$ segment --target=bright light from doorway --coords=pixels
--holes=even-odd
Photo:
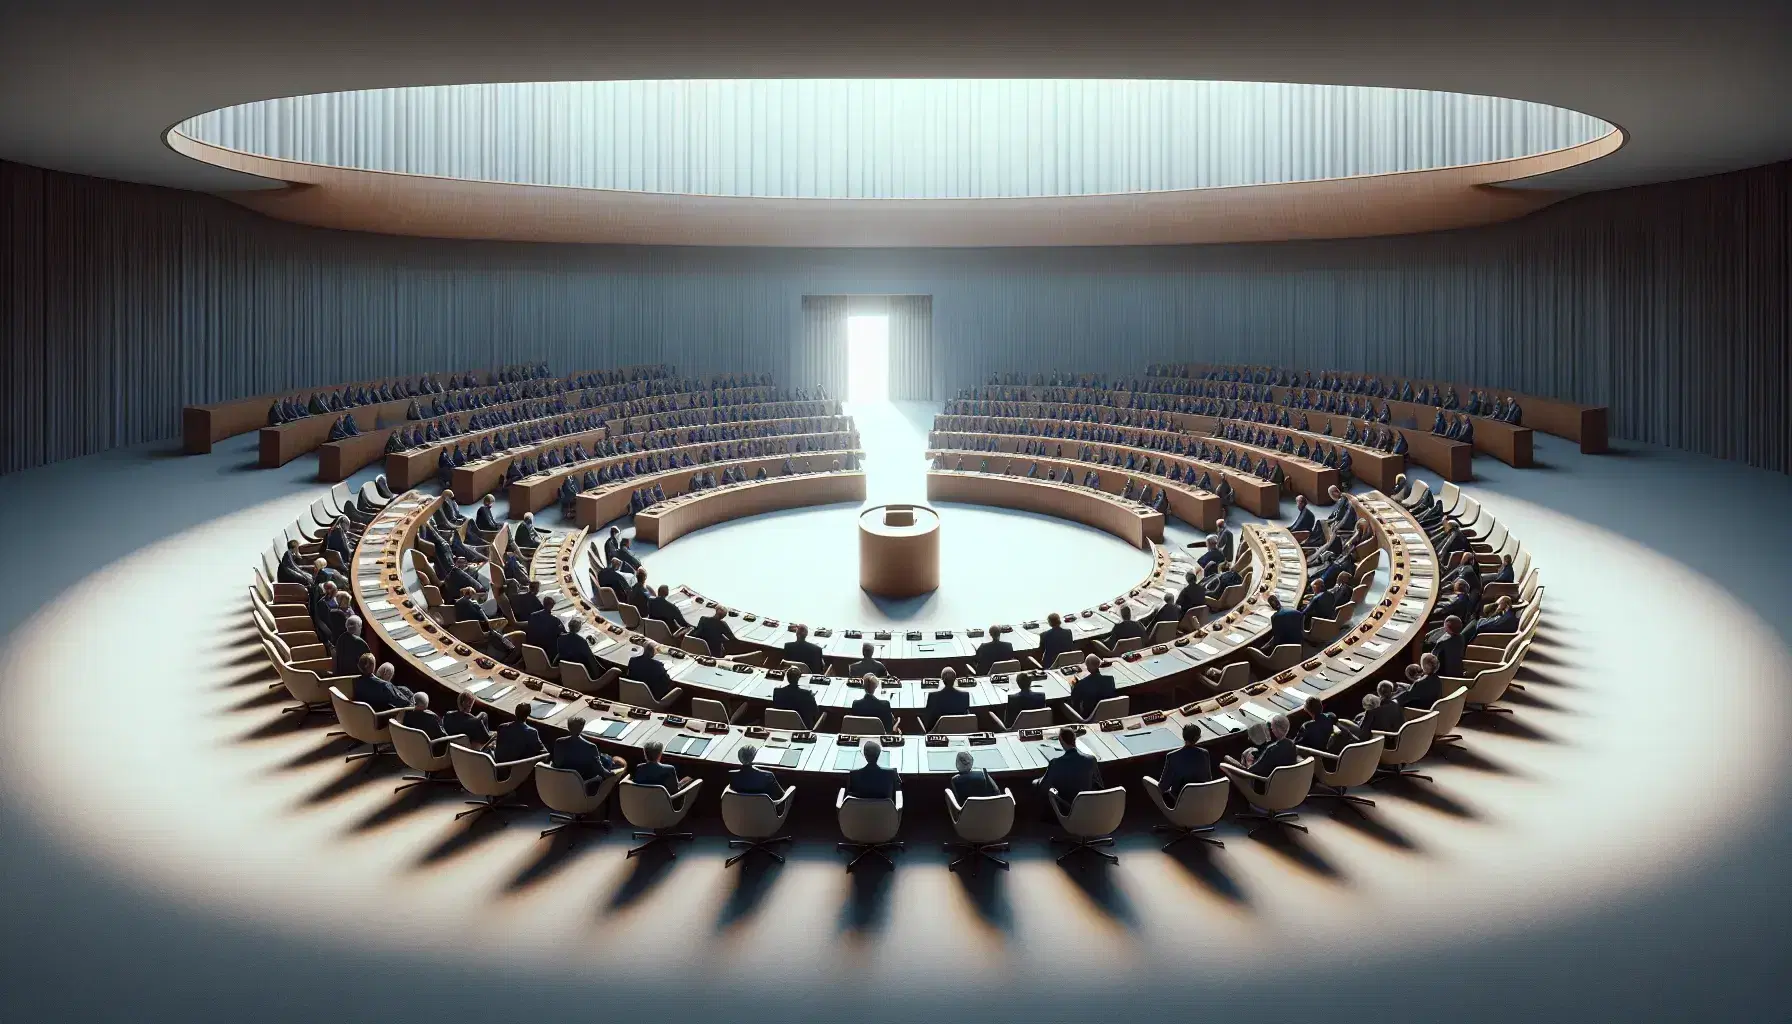
[[[850,316],[847,322],[848,371],[848,400],[855,403],[889,401],[889,319],[887,315]]]

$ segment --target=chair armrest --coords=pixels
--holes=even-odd
[[[845,787],[841,787],[837,792],[836,807],[837,810],[843,807],[847,795]]]
[[[945,795],[949,810],[950,816],[955,819],[962,811],[963,807],[956,794],[949,784],[945,790]]]
[[[1301,753],[1321,761],[1334,759],[1338,756],[1326,751],[1297,744],[1297,750]]]
[[[464,734],[452,734],[430,741],[430,747],[432,754],[439,756],[440,752],[445,752],[447,747],[457,743],[465,747],[470,747],[469,738]],[[442,748],[439,752],[438,747]]]
[[[1158,789],[1161,793],[1161,786],[1159,782],[1156,778],[1149,775],[1145,775],[1141,777],[1142,783],[1149,788]]]
[[[774,801],[774,807],[779,809],[780,813],[792,800],[797,790],[795,786],[791,786],[786,788],[783,795],[778,799]]]
[[[898,788],[895,793],[894,801],[896,810],[900,813],[904,807],[904,795],[902,790]]]
[[[495,767],[502,771],[513,769],[548,760],[549,755],[546,751],[526,758],[505,762],[496,762]]]
[[[397,708],[386,711],[375,712],[375,718],[379,721],[386,721],[405,712],[411,708]]]
[[[678,803],[696,793],[702,786],[703,780],[699,778],[694,778],[683,787],[671,795],[674,803]]]

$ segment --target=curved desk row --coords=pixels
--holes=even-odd
[[[984,452],[968,449],[929,449],[925,454],[930,461],[938,458],[944,462],[943,469],[958,471],[961,460],[981,472],[1012,476],[1025,476],[1037,466],[1041,477],[1054,469],[1062,479],[1067,472],[1075,480],[1091,469],[1098,469],[1102,477],[1102,491],[1121,495],[1129,482],[1166,491],[1172,515],[1210,532],[1224,515],[1222,504],[1217,496],[1194,485],[1148,474],[1064,458]],[[988,462],[988,469],[980,468]]]
[[[619,444],[630,441],[640,450],[662,447],[657,443],[660,439],[704,427],[736,428],[746,424],[764,425],[781,434],[800,428],[804,432],[832,430],[834,426],[820,421],[838,419],[837,402],[794,403],[814,407],[787,416],[763,417],[743,416],[655,430],[628,430],[626,421],[612,421],[596,430],[566,435],[495,454],[491,457],[469,461],[452,472],[451,485],[460,500],[470,501],[502,488],[510,465],[523,457],[535,457],[577,441],[593,444],[608,438]],[[752,411],[754,406],[725,407],[721,412]]]
[[[537,512],[558,500],[560,485],[569,476],[609,469],[647,457],[680,458],[689,453],[696,464],[693,469],[729,460],[713,458],[709,453],[718,446],[724,449],[772,443],[811,444],[840,436],[838,432],[817,433],[794,433],[753,438],[739,441],[706,441],[591,458],[575,464],[556,467],[519,479],[508,487],[509,516],[517,519],[525,512]],[[736,454],[732,458],[758,457],[750,454]],[[701,457],[710,461],[696,462]]]
[[[987,473],[929,469],[927,476],[927,496],[930,501],[950,501],[1018,509],[1076,521],[1109,533],[1140,549],[1163,540],[1164,516],[1154,508],[1119,496],[1074,484],[1024,477],[1012,477]]]
[[[863,502],[866,492],[865,474],[861,470],[796,475],[724,485],[711,489],[672,497],[635,515],[635,538],[663,547],[685,534],[714,524],[782,509],[847,502]]]
[[[292,396],[336,392],[349,387],[377,389],[381,385],[411,386],[424,377],[440,383],[443,375],[438,373],[419,373],[401,377],[388,377],[307,387],[294,387],[276,393],[206,404],[185,406],[182,410],[183,436],[183,451],[188,454],[203,454],[209,452],[217,441],[268,426],[269,415],[274,402]],[[325,437],[330,423],[353,408],[307,416],[325,421]],[[495,369],[459,371],[450,375],[459,378],[471,372],[479,380],[490,380]]]
[[[1129,455],[1143,459],[1148,450],[1121,445],[1067,438],[1061,439],[1022,434],[937,431],[929,433],[928,448],[947,448],[972,452],[1003,453],[1032,458],[1024,452],[1031,442],[1055,452],[1061,448],[1065,454],[1052,457],[1072,460],[1098,472],[1142,472],[1124,469],[1124,459]],[[1280,488],[1268,481],[1223,466],[1171,453],[1150,451],[1151,461],[1163,460],[1167,467],[1180,466],[1185,476],[1198,480],[1202,473],[1213,479],[1223,479],[1232,486],[1237,505],[1268,520],[1279,517]],[[1075,459],[1076,454],[1084,447],[1107,454],[1111,460],[1107,465]],[[976,444],[994,445],[990,448],[974,448]],[[1174,484],[1167,475],[1157,479]]]
[[[811,623],[810,641],[821,647],[829,665],[841,670],[861,658],[862,644],[872,642],[876,658],[910,676],[936,671],[948,665],[961,666],[974,657],[977,647],[988,639],[985,628],[906,630],[890,627],[833,627]],[[1167,600],[1171,600],[1196,561],[1180,549],[1160,546],[1154,550],[1153,570],[1127,593],[1094,607],[1060,613],[1064,624],[1078,644],[1106,639],[1120,620],[1119,604],[1129,603],[1140,621],[1157,613]],[[793,640],[794,622],[731,607],[727,620],[739,642],[738,648],[781,659],[784,644]],[[1041,634],[1048,626],[1042,618],[1007,627],[1005,637],[1019,657],[1038,653]],[[671,600],[691,623],[717,604],[687,585],[675,588]]]
[[[669,498],[686,492],[692,474],[713,471],[719,476],[724,469],[742,470],[750,479],[762,468],[769,477],[781,474],[785,461],[791,462],[796,475],[809,472],[826,472],[845,462],[848,456],[862,460],[863,452],[857,449],[857,431],[842,431],[830,434],[797,436],[816,439],[817,448],[801,449],[793,447],[789,452],[749,458],[713,462],[649,473],[580,493],[575,500],[575,523],[581,527],[595,528],[629,513],[631,495],[638,490],[659,485]],[[768,438],[775,443],[782,439]]]

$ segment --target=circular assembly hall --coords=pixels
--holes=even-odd
[[[7,583],[0,596],[0,1020],[45,1021],[1013,1022],[1331,1019],[1358,1011],[1389,1022],[1779,1020],[1792,910],[1792,557],[1783,549],[1792,482],[1792,7],[1761,3],[1272,4],[913,5],[231,4],[202,11],[110,3],[0,9],[0,489]]]

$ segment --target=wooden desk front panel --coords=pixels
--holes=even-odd
[[[1168,496],[1171,513],[1184,521],[1211,531],[1223,515],[1223,508],[1217,496],[1193,486],[1179,483],[1155,475],[1122,470],[1114,473],[1112,466],[1104,468],[1102,490],[1114,494],[1123,493],[1127,481],[1163,489]],[[953,469],[957,460],[962,457],[974,468],[992,456],[990,473],[1023,476],[1035,462],[1041,469],[1056,468],[1061,475],[1069,471],[1079,476],[1091,468],[1091,464],[1071,459],[951,449],[931,449],[925,454],[930,461],[937,455],[944,459],[948,470]]]
[[[635,519],[636,537],[663,547],[685,534],[716,524],[776,510],[851,501],[862,502],[866,494],[865,475],[862,471],[842,471],[774,478],[730,485],[671,500],[637,515]]]
[[[1163,514],[1118,497],[1084,487],[1034,479],[965,472],[930,470],[927,479],[928,500],[961,502],[1020,509],[1068,519],[1103,530],[1139,548],[1163,538]]]
[[[691,474],[712,471],[719,475],[726,468],[741,469],[751,478],[762,467],[770,477],[781,472],[783,463],[789,460],[800,476],[802,463],[807,459],[814,470],[822,473],[835,460],[843,462],[849,453],[862,458],[863,453],[853,449],[832,449],[716,462],[646,474],[626,481],[579,494],[575,504],[575,521],[578,526],[594,529],[629,513],[630,496],[635,491],[658,484],[671,497],[685,492]]]

